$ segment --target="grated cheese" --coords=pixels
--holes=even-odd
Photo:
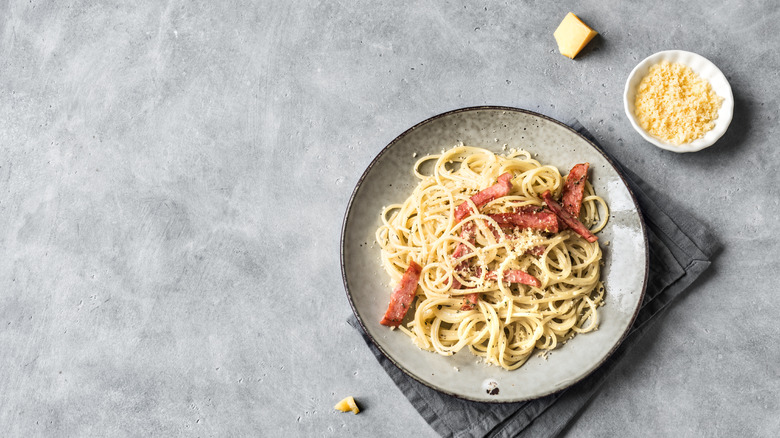
[[[507,235],[511,238],[510,244],[515,252],[521,255],[537,246],[542,245],[543,239],[539,233],[529,228],[521,229],[514,228],[512,232]]]
[[[688,67],[681,64],[665,62],[652,66],[638,86],[635,102],[635,114],[641,127],[650,134],[666,142],[677,145],[688,143],[701,137],[714,127],[723,98],[719,97],[712,91],[710,83],[700,77]]]

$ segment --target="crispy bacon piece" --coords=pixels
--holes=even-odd
[[[468,241],[473,245],[476,243],[476,230],[473,222],[463,224],[461,231],[461,238]],[[478,299],[478,293],[473,293],[465,296],[461,310],[472,310]],[[460,242],[453,254],[453,258],[457,259],[467,254],[472,250],[466,245]],[[462,272],[468,270],[468,262],[463,260],[455,269]],[[453,278],[453,282],[452,289],[459,289],[463,286],[457,279]]]
[[[509,269],[504,272],[503,281],[510,283],[517,283],[530,285],[540,287],[541,283],[538,279],[524,271],[517,269]],[[486,279],[495,281],[497,278],[497,271],[488,271],[485,276]],[[475,272],[477,276],[481,276],[482,268],[477,267]]]
[[[562,221],[569,227],[589,242],[594,242],[598,240],[598,237],[591,233],[589,229],[577,218],[573,216],[568,212],[559,204],[553,200],[549,190],[544,192],[542,196],[548,206],[558,217]]]
[[[543,207],[539,207],[523,206],[518,211],[523,214],[535,214],[543,211],[552,215],[552,220],[549,221],[550,228],[549,232],[555,233],[559,231],[560,224],[556,216],[549,210]],[[543,244],[532,248],[525,252],[537,256],[543,255],[546,248]],[[500,240],[500,236],[497,229],[496,229],[490,224],[485,221],[485,225],[492,231],[494,236],[497,241]],[[503,224],[494,218],[502,228],[508,228],[514,226],[514,224]],[[511,240],[512,239],[512,235],[505,236]],[[543,219],[546,221],[550,219]]]
[[[411,261],[409,266],[403,275],[400,281],[393,290],[388,308],[380,324],[388,326],[399,326],[401,322],[408,310],[414,298],[416,289],[420,278],[422,268],[415,262]]]
[[[476,304],[479,297],[479,293],[472,293],[464,296],[464,301],[462,305],[460,310],[467,311],[473,309]],[[461,289],[462,285],[457,279],[453,278],[453,284],[452,289]]]
[[[504,271],[503,281],[510,283],[517,283],[529,285],[537,287],[541,287],[541,282],[536,278],[529,274],[521,270],[515,269],[509,269],[509,270]],[[491,271],[486,274],[486,279],[493,280],[497,280],[497,275],[496,271]]]
[[[472,293],[465,296],[464,297],[464,302],[460,310],[464,311],[468,311],[473,309],[476,305],[479,298],[479,293]]]
[[[510,283],[517,283],[540,287],[541,283],[538,279],[527,273],[521,270],[515,269],[510,269],[505,271],[504,270],[503,281]],[[479,297],[479,293],[474,293],[464,296],[464,302],[461,309],[467,311],[473,309],[476,304]],[[495,281],[497,279],[497,275],[496,271],[488,271],[485,277],[486,279]],[[476,275],[481,275],[481,269],[476,267]]]
[[[512,187],[511,180],[513,176],[509,171],[497,177],[497,183],[477,193],[470,198],[477,208],[480,208],[484,205],[493,200],[506,195],[511,191]],[[456,209],[454,215],[455,222],[458,222],[467,217],[471,212],[470,206],[468,202],[462,202]]]
[[[475,224],[472,222],[462,224],[460,237],[475,246],[476,240],[476,233]],[[470,249],[466,244],[460,243],[456,248],[453,254],[453,258],[457,259],[469,253]]]
[[[587,174],[589,167],[589,163],[582,163],[574,166],[570,171],[563,189],[561,204],[566,211],[575,218],[579,217],[580,213]]]
[[[522,209],[514,213],[501,213],[488,215],[494,220],[503,228],[508,227],[530,228],[530,229],[546,231],[553,233],[557,233],[559,229],[557,217],[553,212],[547,209],[537,212],[524,211]]]

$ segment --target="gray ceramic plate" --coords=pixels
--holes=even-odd
[[[408,375],[436,390],[470,400],[486,402],[513,402],[536,398],[564,389],[583,378],[599,366],[618,346],[633,322],[644,294],[648,268],[647,244],[644,225],[633,195],[613,164],[597,147],[566,125],[542,115],[519,109],[499,107],[477,107],[457,110],[434,117],[411,128],[393,141],[375,158],[358,182],[347,209],[343,226],[341,256],[343,280],[351,306],[362,327],[383,354]],[[590,179],[597,193],[607,200],[611,213],[607,227],[599,234],[605,263],[602,275],[607,291],[605,304],[600,310],[600,330],[576,337],[544,359],[534,356],[522,368],[512,371],[479,363],[467,350],[448,358],[418,349],[404,333],[381,326],[379,322],[387,307],[391,291],[390,280],[380,263],[380,250],[374,239],[383,205],[402,202],[418,183],[412,172],[413,163],[421,156],[453,147],[457,142],[489,149],[501,154],[503,145],[530,150],[540,162],[557,166],[565,175],[574,163],[591,162]]]

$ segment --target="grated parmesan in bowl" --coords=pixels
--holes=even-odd
[[[726,131],[732,119],[734,102],[731,88],[725,76],[712,62],[695,53],[676,50],[668,50],[651,55],[638,64],[629,75],[624,92],[624,105],[626,114],[634,129],[649,142],[663,149],[679,153],[698,151],[714,144]]]

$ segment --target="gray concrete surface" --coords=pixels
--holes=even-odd
[[[464,106],[495,104],[531,109],[559,119],[578,118],[614,156],[717,231],[724,247],[710,271],[668,312],[567,433],[572,436],[770,436],[780,428],[780,354],[778,348],[778,202],[779,8],[775,1],[692,1],[653,6],[656,2],[595,1],[554,2],[488,1],[155,2],[13,1],[0,2],[0,428],[5,436],[428,436],[435,435],[384,374],[357,334],[344,322],[350,312],[341,281],[338,261],[340,225],[349,195],[363,169],[385,144],[410,126],[432,115]],[[732,128],[716,146],[697,154],[675,155],[642,142],[623,115],[621,96],[626,74],[646,55],[668,48],[692,50],[714,61],[729,78],[737,101]],[[570,9],[601,33],[575,62],[558,55],[551,32]],[[332,405],[346,394],[356,396],[365,410],[358,416],[334,413]]]

